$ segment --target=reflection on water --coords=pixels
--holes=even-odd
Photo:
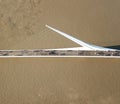
[[[120,63],[120,59],[116,59],[90,58],[3,58],[5,59],[0,59],[0,104],[119,104],[120,102],[120,98],[119,100],[120,94],[120,80],[119,82],[120,76],[120,69],[119,71]]]

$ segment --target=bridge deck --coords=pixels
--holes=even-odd
[[[120,56],[120,51],[91,51],[77,50],[42,50],[36,49],[38,50],[0,50],[0,56]]]

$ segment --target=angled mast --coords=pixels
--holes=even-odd
[[[106,48],[94,45],[90,44],[89,44],[78,39],[65,33],[54,28],[48,25],[45,25],[46,27],[54,31],[67,38],[80,45],[81,46],[83,46],[81,47],[78,47],[78,49],[82,48],[83,50],[83,47],[84,47],[88,49],[89,50],[113,50],[115,49]]]
[[[47,27],[52,30],[67,38],[78,44],[82,46],[88,46],[88,44],[84,43],[85,42],[78,40],[80,39],[74,38],[74,37],[67,34],[63,32],[51,27],[51,26],[46,25],[46,27]]]

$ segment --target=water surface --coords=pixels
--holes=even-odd
[[[57,104],[89,104],[119,104],[120,102],[120,69],[120,59],[90,58],[49,58],[45,57],[47,58],[0,58],[0,103],[3,104]]]

